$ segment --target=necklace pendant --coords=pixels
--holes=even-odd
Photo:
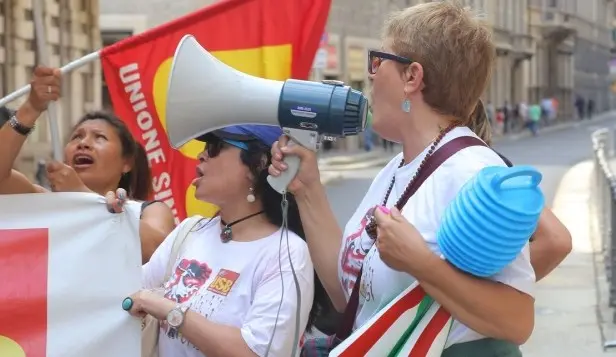
[[[373,240],[376,240],[377,236],[377,229],[376,220],[374,216],[375,211],[376,207],[373,207],[368,210],[365,216],[366,220],[365,231],[368,236]]]
[[[222,231],[220,236],[223,243],[227,243],[232,240],[232,231],[230,227],[226,226],[225,226]]]

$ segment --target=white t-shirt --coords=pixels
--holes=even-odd
[[[184,242],[170,278],[165,284],[165,297],[180,304],[187,304],[192,311],[200,313],[212,322],[240,328],[242,337],[250,349],[260,356],[264,356],[275,325],[277,325],[269,356],[274,357],[287,357],[291,354],[295,328],[297,297],[295,285],[287,251],[286,233],[281,245],[281,230],[267,237],[251,242],[222,242],[220,238],[221,226],[219,218],[202,220],[194,229],[190,237]],[[314,275],[313,266],[306,243],[296,234],[289,232],[288,243],[291,259],[299,284],[301,293],[300,336],[304,333],[314,295]],[[156,288],[162,284],[174,241],[185,220],[170,234],[154,253],[150,261],[143,266],[143,287]],[[162,321],[159,343],[160,357],[200,357],[205,356],[182,336],[168,336],[168,326]],[[276,316],[283,293],[284,280],[284,296],[277,323]],[[281,255],[279,264],[279,250]]]
[[[383,263],[373,242],[365,233],[364,228],[366,224],[365,215],[369,208],[381,203],[395,174],[395,182],[386,207],[392,207],[406,188],[428,150],[428,148],[410,163],[398,169],[403,154],[397,155],[376,177],[360,205],[346,226],[339,261],[339,277],[347,298],[349,298],[363,259],[364,261],[356,326],[360,327],[416,280],[410,275],[392,270]],[[436,240],[436,234],[445,209],[465,183],[485,166],[505,166],[501,158],[488,147],[475,146],[463,149],[451,157],[438,168],[434,172],[408,201],[402,211],[403,216],[416,227],[434,253],[441,256]],[[535,274],[530,262],[528,243],[520,255],[502,271],[489,279],[503,283],[532,296],[535,282]],[[456,321],[449,335],[446,347],[458,343],[481,339],[482,336]],[[438,147],[459,136],[476,136],[468,127],[458,127],[448,133]]]

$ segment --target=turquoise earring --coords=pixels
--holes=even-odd
[[[411,108],[411,103],[409,99],[405,99],[402,103],[401,107],[404,112],[409,113]]]

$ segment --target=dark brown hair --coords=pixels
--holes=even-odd
[[[73,131],[77,129],[83,123],[90,120],[101,120],[113,127],[120,140],[122,147],[122,154],[124,158],[132,161],[132,169],[121,176],[118,187],[125,189],[129,198],[144,201],[149,200],[152,189],[151,181],[152,183],[151,172],[146,153],[142,145],[135,141],[128,128],[121,119],[110,113],[102,111],[96,111],[85,114],[74,127]]]
[[[268,173],[267,168],[271,162],[271,157],[270,148],[256,141],[245,142],[248,146],[248,150],[242,150],[240,157],[242,163],[248,167],[255,178],[254,185],[255,195],[259,196],[262,202],[265,215],[272,224],[281,227],[283,223],[282,218],[283,214],[281,205],[282,201],[282,195],[273,189],[267,181]],[[324,317],[329,313],[331,302],[316,272],[313,272],[314,276],[314,296],[306,330],[310,332],[317,319]],[[306,240],[304,231],[297,204],[292,194],[287,194],[288,205],[287,218],[288,229],[298,235],[301,239]]]

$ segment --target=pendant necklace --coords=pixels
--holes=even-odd
[[[226,243],[232,240],[232,226],[243,221],[261,214],[265,212],[264,211],[261,211],[257,212],[242,218],[234,221],[230,223],[226,223],[225,221],[221,219],[221,222],[224,226],[221,232],[220,236],[222,243]]]

